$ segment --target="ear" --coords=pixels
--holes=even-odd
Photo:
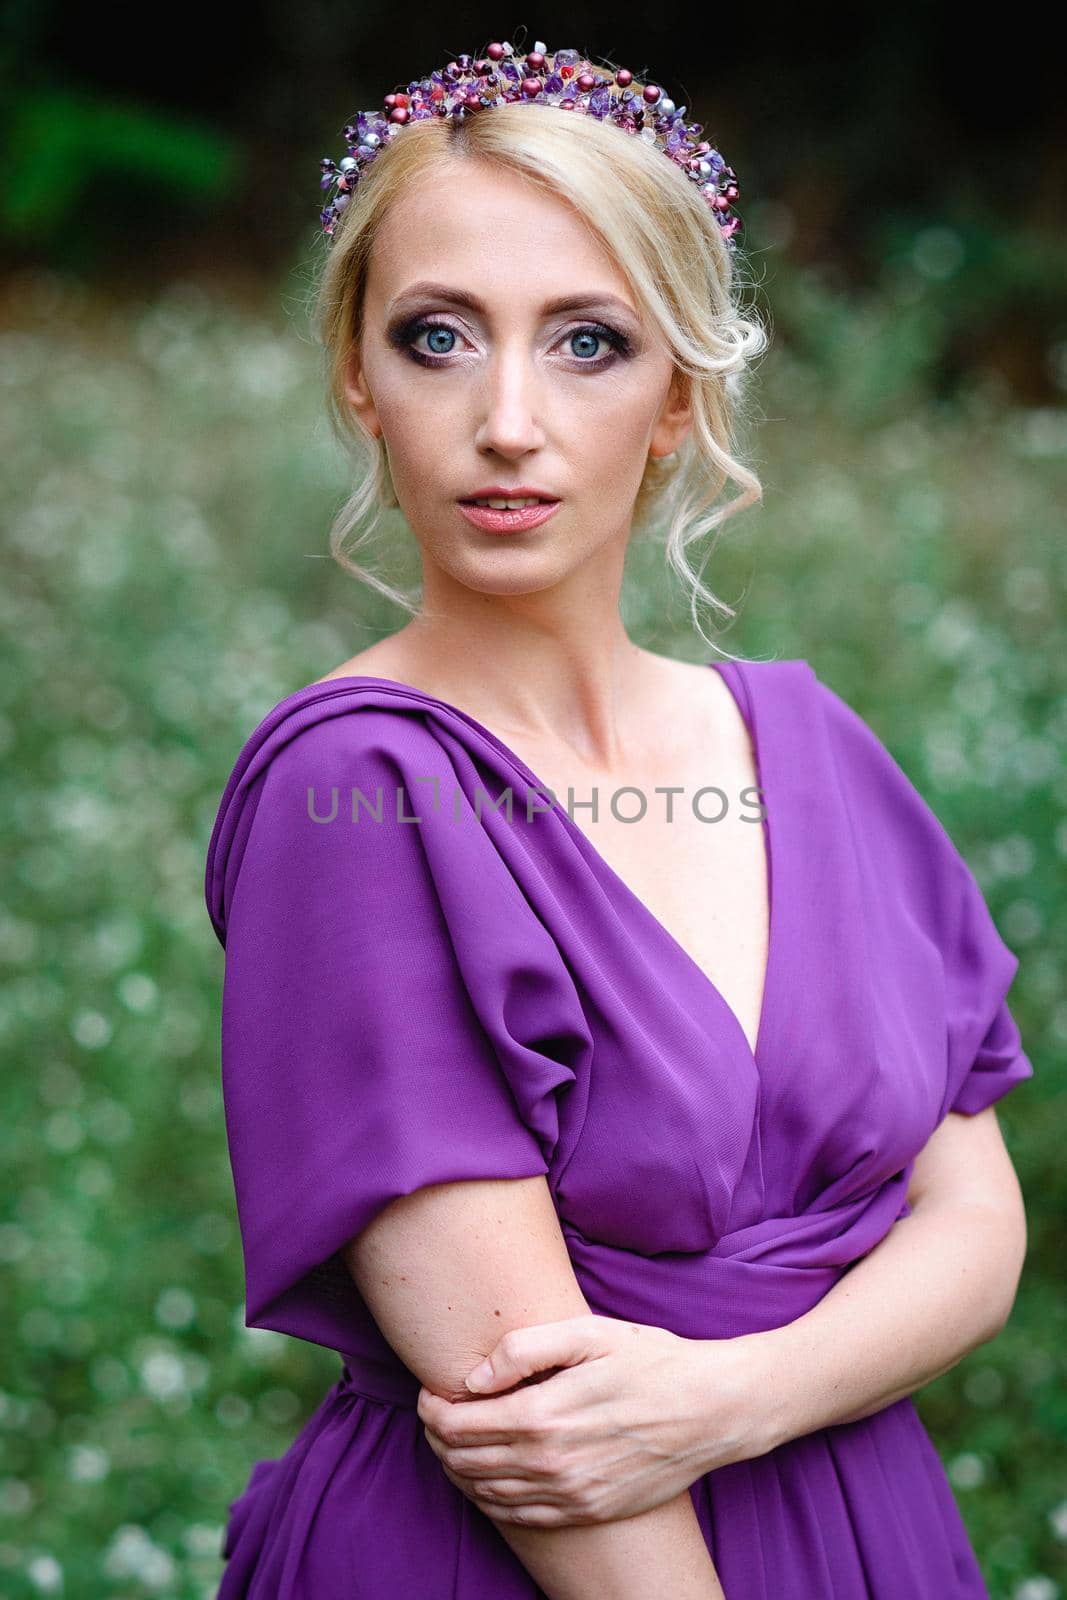
[[[675,367],[667,396],[657,418],[649,448],[649,455],[657,458],[670,456],[677,450],[692,428],[691,390],[688,376]]]
[[[367,432],[374,438],[380,437],[382,432],[376,409],[363,369],[361,352],[358,342],[353,342],[346,357],[344,369],[344,391],[350,405]]]

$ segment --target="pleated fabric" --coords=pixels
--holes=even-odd
[[[769,859],[771,928],[763,1009],[754,1051],[724,998],[511,749],[462,710],[396,681],[354,676],[308,686],[277,705],[246,740],[222,796],[207,856],[205,900],[225,957],[222,1027],[223,1098],[246,1276],[246,1321],[338,1351],[342,1373],[282,1458],[259,1462],[229,1512],[220,1600],[527,1600],[542,1594],[496,1528],[446,1478],[414,1411],[420,1384],[384,1339],[340,1258],[342,1247],[394,1198],[430,1184],[476,1178],[546,1176],[577,1278],[594,1312],[666,1327],[685,1338],[724,1339],[780,1326],[804,1314],[904,1215],[913,1160],[949,1111],[975,1115],[1033,1074],[1006,999],[1019,962],[1000,937],[974,875],[930,808],[869,726],[802,661],[710,664],[723,675],[753,735],[760,787],[719,825],[761,825]],[[975,1600],[987,1592],[942,1464],[909,1398],[861,1421],[824,1429],[696,1480],[689,1492],[729,1600]]]

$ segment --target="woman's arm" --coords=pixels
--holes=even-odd
[[[358,1287],[388,1343],[426,1388],[448,1400],[475,1403],[464,1385],[465,1375],[513,1328],[587,1314],[591,1311],[576,1279],[544,1176],[434,1184],[392,1201],[346,1248],[344,1257]],[[502,1525],[498,1529],[532,1577],[553,1600],[646,1600],[651,1593],[670,1594],[673,1600],[722,1600],[722,1590],[687,1490],[658,1507],[617,1523],[557,1527]]]
[[[751,1355],[755,1402],[764,1409],[770,1448],[826,1426],[859,1420],[922,1388],[999,1332],[1010,1316],[1027,1248],[1025,1209],[1017,1178],[1002,1138],[993,1106],[973,1116],[949,1113],[916,1160],[908,1196],[913,1212],[899,1219],[881,1242],[849,1270],[811,1311],[784,1327],[743,1337]]]

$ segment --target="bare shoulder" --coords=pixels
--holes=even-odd
[[[311,684],[321,683],[352,676],[370,676],[402,682],[410,682],[402,651],[396,644],[393,637],[378,641],[315,680]]]
[[[663,712],[677,719],[676,726],[687,741],[703,749],[709,727],[713,730],[716,748],[726,754],[735,754],[743,759],[751,750],[750,732],[733,693],[721,674],[705,663],[683,661],[664,656],[651,656],[657,672],[662,674],[662,687],[657,687],[657,697]]]
[[[649,752],[665,759],[703,756],[711,746],[725,759],[735,758],[742,766],[750,763],[752,749],[749,731],[736,700],[721,674],[702,662],[689,662],[641,649],[644,660],[641,684],[633,710],[636,728],[641,729]],[[376,677],[414,686],[453,703],[467,705],[469,697],[458,696],[454,684],[448,692],[423,680],[406,650],[401,631],[362,650],[312,683],[322,683],[353,676]],[[546,761],[549,752],[541,749],[539,758]]]

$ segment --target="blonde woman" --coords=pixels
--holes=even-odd
[[[735,442],[743,381],[766,336],[740,305],[733,173],[660,86],[571,52],[491,44],[357,118],[324,222],[331,240],[318,305],[335,418],[368,459],[333,535],[337,558],[409,609],[406,625],[278,704],[248,738],[225,789],[208,855],[207,902],[226,955],[222,1045],[226,1117],[247,1276],[247,1320],[339,1351],[342,1374],[284,1456],[259,1463],[230,1511],[220,1600],[602,1600],[764,1600],[974,1600],[987,1592],[943,1469],[909,1396],[999,1330],[1009,1315],[1025,1249],[1025,1212],[993,1104],[1032,1072],[1005,999],[1017,968],[960,853],[875,734],[802,660],[682,662],[635,646],[619,614],[624,562],[636,528],[662,527],[671,569],[710,603],[687,551],[760,491]],[[398,504],[419,548],[423,585],[414,601],[363,565],[368,516]],[[465,1380],[489,1356],[481,1393]]]

